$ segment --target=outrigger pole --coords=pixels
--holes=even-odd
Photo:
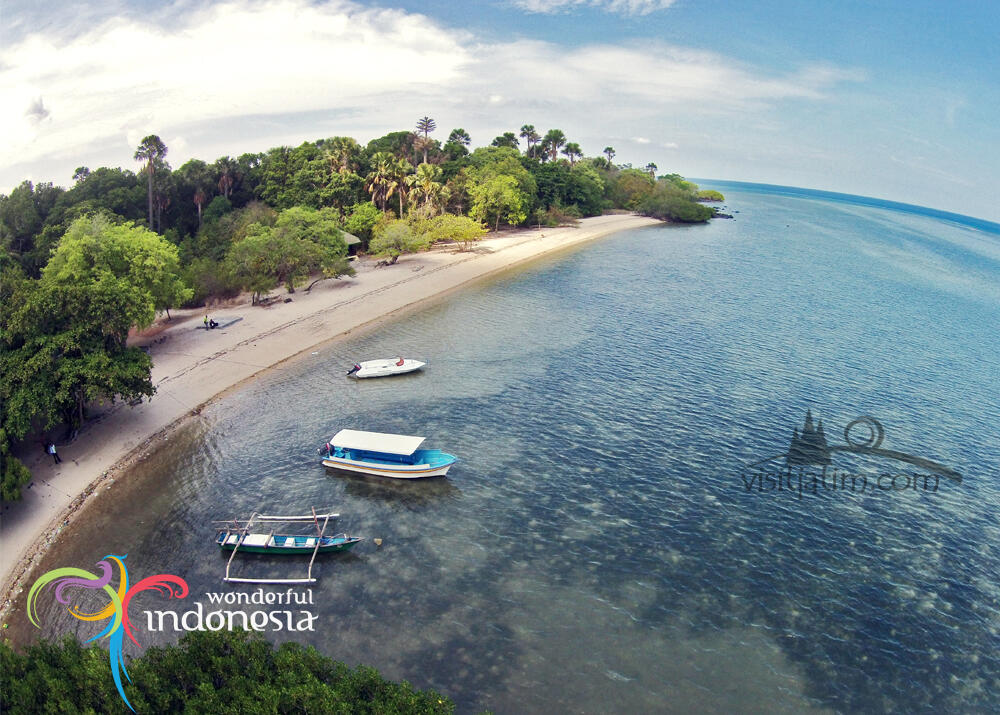
[[[315,507],[311,507],[311,515],[295,516],[266,516],[254,511],[239,531],[237,540],[226,566],[226,571],[223,581],[233,583],[280,584],[311,584],[316,583],[317,579],[313,578],[311,573],[315,558],[322,543],[323,535],[330,519],[339,517],[338,513],[317,514]],[[240,545],[242,545],[248,535],[252,524],[255,519],[262,522],[282,522],[313,521],[317,529],[316,543],[308,567],[306,578],[279,579],[275,578],[264,579],[231,577],[230,572],[231,565]],[[227,543],[234,527],[227,526],[227,532],[223,543]],[[324,519],[322,528],[319,523],[320,516]],[[268,538],[268,544],[273,536],[273,529]],[[237,520],[235,526],[240,526]]]

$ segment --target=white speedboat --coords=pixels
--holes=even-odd
[[[323,466],[349,472],[396,478],[416,478],[444,476],[452,464],[457,461],[457,457],[435,449],[418,449],[425,437],[369,432],[344,429],[331,438],[321,451]]]
[[[421,369],[427,363],[416,360],[401,357],[396,360],[391,359],[373,360],[356,363],[347,374],[360,378],[381,377],[408,373]]]

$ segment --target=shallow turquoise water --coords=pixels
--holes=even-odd
[[[373,332],[322,349],[220,401],[135,473],[114,504],[102,505],[52,551],[45,566],[93,564],[107,553],[126,553],[134,578],[163,571],[184,576],[195,599],[227,588],[219,580],[226,565],[206,522],[252,511],[298,513],[311,505],[336,507],[348,532],[385,540],[317,563],[317,631],[304,638],[329,655],[448,693],[464,711],[526,712],[855,711],[939,712],[1000,710],[1000,236],[923,216],[802,198],[729,191],[727,205],[737,218],[704,226],[654,228],[622,233],[481,286]],[[937,490],[763,491],[747,488],[748,465],[784,451],[808,412],[823,422],[829,444],[845,444],[844,427],[857,416],[873,415],[886,429],[883,447],[934,460],[960,472],[962,480],[941,479]],[[315,450],[340,427],[419,434],[462,459],[445,480],[405,483],[338,476],[319,467]],[[356,360],[401,354],[429,361],[424,373],[389,380],[352,382],[343,375]],[[913,473],[911,465],[844,455],[836,466],[853,474]],[[44,634],[91,633],[43,603]],[[289,561],[248,558],[239,565],[256,574],[288,575]]]

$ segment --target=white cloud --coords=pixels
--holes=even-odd
[[[190,156],[206,159],[344,133],[363,141],[387,131],[412,127],[417,116],[434,116],[440,128],[464,126],[482,146],[495,135],[530,122],[543,129],[559,126],[589,153],[597,153],[612,137],[633,136],[659,147],[667,136],[682,137],[675,123],[720,116],[738,118],[742,126],[787,101],[818,101],[841,83],[863,78],[858,72],[825,65],[801,67],[778,74],[742,64],[722,55],[654,42],[632,45],[591,45],[572,48],[541,41],[494,42],[476,38],[418,14],[366,7],[343,0],[237,0],[210,7],[184,2],[164,9],[155,19],[120,16],[54,40],[50,32],[31,34],[0,49],[0,106],[18,108],[0,115],[0,192],[27,178],[67,183],[74,167],[84,164],[134,167],[131,154],[143,136],[156,132],[168,145],[174,167]],[[639,8],[654,3],[605,3]]]
[[[584,6],[601,8],[607,11],[629,15],[645,15],[655,11],[669,8],[677,0],[513,0],[514,5],[526,11],[534,13],[551,14],[569,11],[571,9]]]
[[[634,137],[633,140],[634,141],[639,144],[650,144],[651,142],[652,141],[648,138],[644,137]]]

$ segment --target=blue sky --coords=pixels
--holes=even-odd
[[[26,179],[69,185],[75,166],[136,166],[131,155],[142,136],[155,132],[168,144],[171,165],[345,134],[364,142],[391,130],[410,129],[421,115],[436,118],[441,139],[455,126],[469,131],[476,146],[530,122],[539,132],[558,126],[590,156],[613,145],[617,160],[693,176],[783,184],[876,196],[1000,221],[1000,7],[994,2],[887,1],[535,0],[351,2],[347,0],[232,0],[225,2],[118,0],[90,3],[4,1],[0,9],[0,192]]]

